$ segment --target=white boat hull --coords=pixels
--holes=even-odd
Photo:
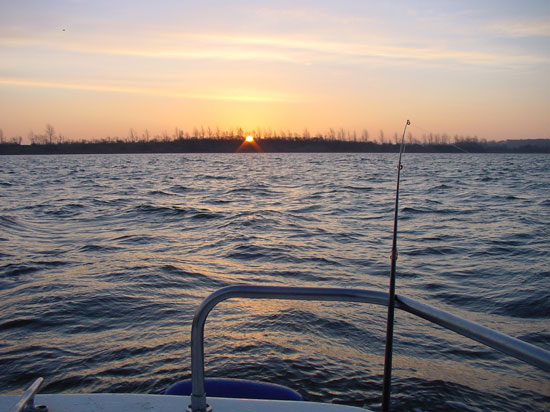
[[[153,395],[145,394],[36,394],[35,399],[35,405],[46,405],[50,412],[122,412],[126,411],[139,412],[184,412],[190,403],[190,397],[186,396]],[[366,409],[348,406],[300,401],[288,401],[241,399],[232,399],[208,397],[208,403],[212,408],[214,412],[303,412],[307,411],[330,412],[365,412]],[[0,399],[0,412],[8,412],[13,405],[21,398],[17,395],[2,395]]]

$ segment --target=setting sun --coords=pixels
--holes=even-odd
[[[247,135],[244,140],[241,144],[237,149],[236,152],[263,152],[263,150],[257,143],[252,135]]]

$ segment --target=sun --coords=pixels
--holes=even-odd
[[[259,144],[257,143],[252,135],[249,135],[245,137],[240,146],[236,149],[236,152],[245,152],[249,153],[252,152],[257,152],[262,153],[263,151]]]

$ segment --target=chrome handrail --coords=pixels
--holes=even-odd
[[[192,385],[191,404],[188,410],[195,412],[204,412],[210,409],[206,401],[204,378],[204,327],[206,319],[211,310],[220,302],[233,298],[260,299],[304,300],[321,301],[343,301],[369,303],[388,306],[388,293],[373,290],[357,289],[333,288],[293,287],[246,285],[237,285],[223,288],[216,291],[204,299],[195,312],[192,324],[191,337],[191,355]],[[495,331],[431,306],[403,296],[396,296],[396,307],[465,336],[531,364],[546,371],[550,371],[550,351],[545,350],[538,347]]]
[[[548,372],[550,372],[550,351],[541,348],[518,339],[465,319],[429,305],[404,296],[396,296],[398,308],[437,324],[464,336],[516,358]]]

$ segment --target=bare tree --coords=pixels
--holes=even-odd
[[[31,131],[29,135],[29,138],[32,144],[42,145],[43,144],[47,144],[47,139],[45,135],[39,135],[35,134]]]
[[[337,135],[337,139],[341,141],[344,141],[345,139],[345,130],[342,128],[340,128]]]
[[[174,132],[173,139],[175,140],[179,140],[182,136],[182,131],[177,127],[175,127]]]
[[[50,124],[48,123],[45,128],[45,134],[46,140],[48,144],[53,144],[53,140],[55,136],[55,131],[54,127]]]
[[[138,138],[138,136],[134,129],[132,128],[130,128],[129,132],[128,141],[132,142],[136,142]]]

